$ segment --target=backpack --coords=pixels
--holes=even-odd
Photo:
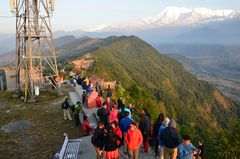
[[[94,133],[92,137],[91,138],[91,142],[94,146],[99,147],[103,147],[104,144],[103,139],[103,130],[99,128],[97,128]]]
[[[114,150],[119,147],[119,143],[118,145],[117,141],[121,141],[119,136],[114,133],[112,128],[108,129],[105,129],[104,134],[104,136],[108,142],[108,146],[112,148]]]
[[[74,108],[71,108],[72,111],[74,115],[75,115],[79,114],[82,110],[81,105],[76,104],[72,106]]]
[[[64,109],[66,108],[66,105],[65,101],[61,104],[61,108]]]

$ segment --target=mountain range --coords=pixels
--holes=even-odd
[[[168,7],[155,16],[150,16],[143,18],[140,20],[123,24],[118,24],[108,25],[102,24],[90,29],[86,30],[65,31],[58,31],[54,32],[54,37],[57,38],[68,35],[73,35],[78,38],[85,36],[103,38],[113,35],[121,36],[122,35],[134,35],[139,37],[152,44],[161,43],[188,43],[219,44],[236,44],[240,45],[240,11],[234,10],[214,10],[206,8],[195,8],[173,7]],[[12,50],[15,48],[15,42],[13,34],[1,34],[0,43],[0,54],[2,54]]]
[[[146,17],[141,20],[124,24],[108,25],[101,25],[91,29],[85,34],[94,37],[107,37],[103,35],[109,36],[109,32],[113,35],[135,35],[151,43],[185,43],[224,44],[240,44],[240,37],[239,39],[240,32],[238,28],[240,27],[240,11],[228,10],[213,10],[206,8],[196,8],[172,7],[168,7],[155,16]]]
[[[195,8],[175,7],[167,7],[157,15],[156,16],[152,16],[146,17],[141,20],[124,24],[110,25],[105,25],[103,24],[89,30],[89,32],[94,32],[99,31],[97,32],[116,31],[123,31],[125,32],[131,30],[142,30],[149,29],[166,26],[196,26],[207,23],[214,22],[230,20],[237,18],[238,19],[240,15],[240,11],[228,10],[213,10],[206,8]]]

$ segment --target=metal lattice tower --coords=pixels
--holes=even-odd
[[[41,88],[42,84],[47,80],[51,82],[60,94],[60,85],[54,83],[56,77],[58,77],[58,71],[55,51],[50,18],[54,9],[54,0],[10,0],[10,4],[12,13],[16,16],[16,74],[17,78],[16,82],[18,91],[24,90],[25,94],[25,102],[28,96],[30,100],[34,100],[35,94],[34,88],[37,86]],[[48,69],[48,73],[46,73],[46,69]]]

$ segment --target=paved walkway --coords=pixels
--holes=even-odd
[[[91,142],[91,136],[86,136],[88,137],[81,137],[80,152],[78,156],[79,159],[92,159],[96,158],[96,154],[95,149]],[[80,113],[80,120],[82,123],[83,119],[83,115],[89,116],[88,117],[88,119],[91,126],[96,127],[97,125],[97,123],[96,112],[98,108],[88,109],[85,105],[81,107],[83,111],[84,112]],[[77,85],[76,84],[75,91],[76,92],[69,92],[69,97],[72,104],[74,104],[78,101],[82,102],[82,96],[83,90],[81,86]],[[141,152],[142,148],[141,146],[140,151],[140,159],[155,159],[153,149],[152,151],[150,148],[149,153],[145,153]],[[123,145],[120,149],[120,159],[128,159],[128,157],[127,155],[123,153]]]
[[[82,105],[82,110],[83,110],[81,114],[80,112],[80,119],[81,123],[83,120],[83,116],[86,115],[88,118],[88,120],[90,124],[92,127],[96,127],[97,125],[97,121],[96,114],[97,108],[89,109],[84,105]],[[81,86],[77,84],[75,88],[74,86],[75,92],[69,92],[70,101],[74,104],[78,101],[82,102],[82,96],[83,90]]]
[[[96,154],[95,149],[91,142],[91,136],[87,136],[85,137],[81,137],[80,148],[80,152],[78,156],[79,159],[94,159],[96,158]]]

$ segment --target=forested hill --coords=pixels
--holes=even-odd
[[[160,111],[166,113],[171,118],[175,118],[180,125],[184,125],[190,128],[195,128],[199,129],[208,128],[216,128],[226,124],[228,118],[232,118],[236,117],[237,111],[236,106],[229,100],[223,96],[221,92],[204,81],[200,81],[184,69],[182,65],[177,61],[159,53],[151,46],[142,40],[134,36],[129,36],[117,37],[113,36],[108,38],[99,40],[98,44],[96,43],[94,49],[89,50],[83,54],[82,51],[80,58],[90,58],[94,61],[91,67],[86,71],[90,75],[97,75],[109,80],[116,80],[120,82],[126,90],[125,96],[139,108],[144,107],[148,107],[152,115],[156,117]],[[75,60],[77,55],[76,53],[74,58]]]

